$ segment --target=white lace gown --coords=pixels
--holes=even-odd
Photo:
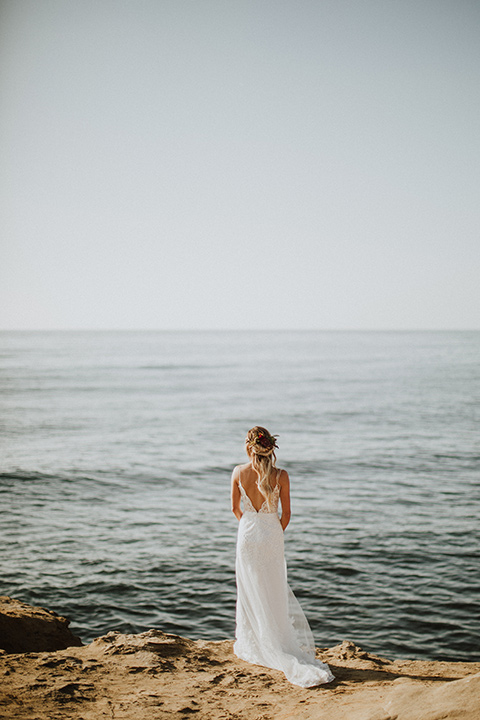
[[[313,636],[307,620],[287,581],[283,532],[278,515],[279,485],[274,488],[273,507],[269,512],[266,500],[257,513],[239,479],[239,485],[244,508],[238,531],[236,561],[237,602],[236,611],[236,639],[233,652],[240,658],[248,662],[283,671],[289,682],[302,687],[311,687],[332,681],[334,677],[328,666],[315,658],[315,649]]]

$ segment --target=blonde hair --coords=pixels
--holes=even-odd
[[[260,492],[266,500],[269,510],[271,509],[271,501],[273,490],[270,481],[270,477],[276,469],[276,461],[275,448],[278,447],[276,441],[276,436],[272,436],[266,429],[260,426],[256,426],[249,430],[245,441],[246,445],[247,451],[251,457],[252,466],[258,476],[257,485]]]

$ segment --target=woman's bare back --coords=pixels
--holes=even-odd
[[[238,478],[242,485],[245,492],[248,496],[254,508],[258,513],[265,500],[265,498],[257,487],[258,475],[252,467],[251,463],[246,463],[246,464],[238,466]],[[277,468],[272,474],[270,478],[270,484],[273,491],[276,487],[277,483],[281,485],[281,475],[283,471]]]

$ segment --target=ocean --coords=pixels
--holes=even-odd
[[[478,660],[480,645],[479,443],[480,395],[480,332],[364,332],[302,331],[240,332],[68,332],[64,332],[0,332],[0,411],[1,592],[72,618],[71,629],[86,642],[111,630],[137,633],[153,627],[193,638],[220,639],[234,638],[236,520],[230,510],[230,476],[233,466],[245,461],[244,438],[249,427],[260,423],[279,436],[278,464],[290,473],[293,516],[285,536],[289,581],[308,618],[318,647],[331,646],[346,639],[388,658]]]

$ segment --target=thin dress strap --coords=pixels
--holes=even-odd
[[[244,509],[248,512],[257,512],[257,511],[249,497],[246,492],[243,486],[241,479],[241,473],[239,472],[238,484],[240,491],[244,504]]]
[[[264,500],[261,506],[258,510],[256,509],[242,484],[241,477],[241,471],[239,471],[238,483],[241,495],[244,502],[244,507],[247,512],[252,512],[256,514],[277,513],[280,489],[280,486],[278,480],[281,470],[276,469],[276,483],[273,492],[273,505],[274,509],[270,510],[268,507],[268,503],[267,499]]]

